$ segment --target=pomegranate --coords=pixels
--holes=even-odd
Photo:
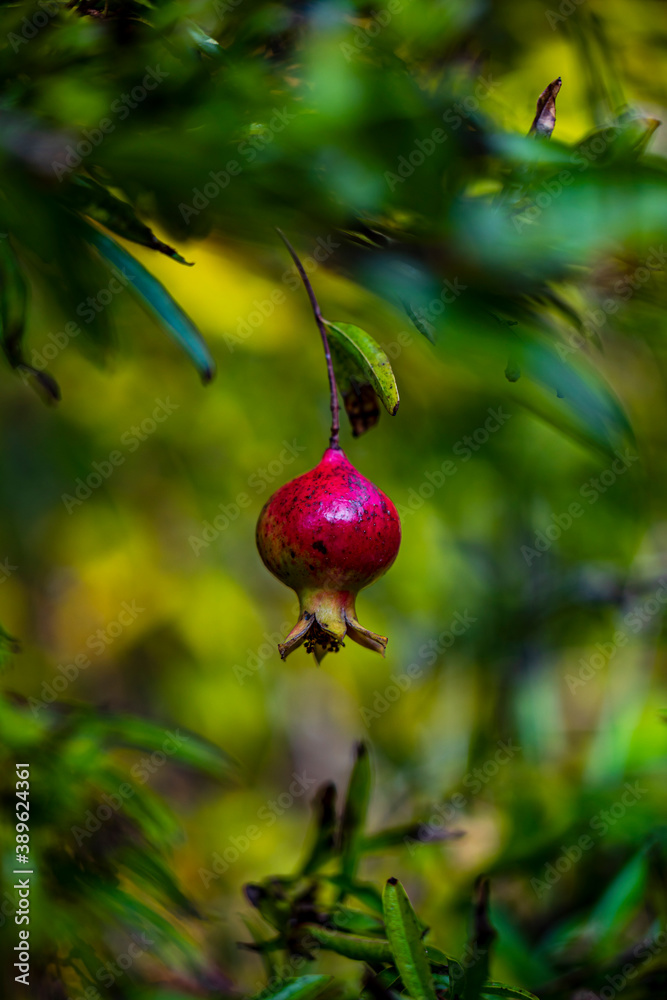
[[[372,483],[359,473],[337,444],[329,447],[316,467],[282,486],[268,501],[261,512],[257,527],[257,545],[264,564],[281,581],[297,592],[300,604],[300,615],[296,625],[279,648],[282,659],[303,643],[319,663],[326,653],[338,651],[346,635],[361,645],[384,654],[387,639],[361,626],[356,618],[355,601],[358,591],[374,582],[393,564],[399,549],[401,533],[399,516],[391,500]]]

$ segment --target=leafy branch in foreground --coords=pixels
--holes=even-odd
[[[311,847],[295,876],[272,877],[245,888],[247,898],[275,933],[271,936],[253,922],[246,923],[254,939],[242,946],[261,954],[269,984],[260,996],[278,1000],[288,988],[290,995],[303,1000],[314,991],[335,995],[336,987],[327,977],[295,976],[294,972],[316,959],[320,951],[329,952],[359,963],[360,988],[365,999],[397,1000],[400,994],[418,1000],[434,1000],[445,995],[452,1000],[475,1000],[497,996],[529,1000],[533,994],[489,980],[490,950],[495,934],[488,917],[488,881],[481,878],[475,889],[471,938],[461,959],[454,958],[425,940],[429,930],[415,912],[401,882],[391,877],[382,890],[358,878],[359,861],[368,853],[417,840],[424,842],[460,836],[457,831],[443,830],[429,837],[427,824],[411,823],[368,836],[365,830],[371,787],[371,773],[367,748],[359,744],[340,816],[336,810],[336,787],[332,784],[323,785],[315,799],[316,823]],[[278,965],[275,953],[284,953],[285,959]]]
[[[204,957],[193,927],[199,916],[196,904],[182,891],[171,869],[171,852],[181,833],[175,818],[149,782],[162,766],[184,765],[219,781],[234,772],[234,762],[218,748],[184,730],[169,731],[147,720],[58,704],[35,713],[24,702],[0,697],[0,825],[4,892],[0,925],[14,918],[17,902],[14,890],[16,803],[14,785],[16,764],[29,764],[29,787],[21,807],[27,815],[31,881],[30,939],[32,979],[30,985],[46,996],[84,996],[107,1000],[125,995],[126,984],[142,982],[144,965],[153,965],[167,982],[172,975],[192,984],[224,984],[224,976]],[[12,967],[13,934],[0,936],[0,965],[9,971]]]

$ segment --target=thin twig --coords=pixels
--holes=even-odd
[[[339,449],[339,404],[337,386],[324,320],[313,289],[301,262],[296,252],[283,232],[276,226],[276,230],[288,249],[302,280],[310,301],[316,323],[320,333],[323,345],[327,367],[330,388],[331,428],[329,447],[335,449]]]

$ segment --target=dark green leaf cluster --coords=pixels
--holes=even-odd
[[[367,835],[365,831],[371,787],[371,771],[368,749],[360,743],[339,817],[336,808],[336,786],[326,783],[315,797],[316,824],[310,849],[296,876],[272,878],[246,886],[246,896],[275,934],[269,937],[259,925],[246,921],[254,942],[244,946],[262,955],[269,984],[260,996],[274,1000],[282,995],[287,983],[299,1000],[318,994],[336,996],[335,989],[326,977],[293,976],[306,962],[315,962],[321,952],[331,952],[360,964],[361,996],[366,1000],[379,997],[395,1000],[402,996],[420,1000],[436,1000],[436,996],[460,1000],[474,1000],[494,996],[531,998],[531,994],[489,981],[490,951],[495,934],[488,917],[488,881],[481,879],[475,889],[471,938],[460,961],[424,941],[429,930],[415,913],[402,884],[395,878],[388,879],[382,892],[374,884],[358,880],[357,871],[360,859],[366,854],[423,838],[429,824],[417,822]],[[457,835],[444,829],[430,841]],[[283,964],[276,963],[276,952],[285,955]],[[349,906],[349,897],[358,905]]]
[[[45,991],[58,983],[81,994],[89,987],[105,998],[118,997],[119,954],[136,966],[132,979],[139,982],[142,957],[200,978],[207,973],[191,922],[199,917],[197,907],[184,893],[173,876],[171,855],[181,833],[176,819],[151,784],[162,768],[184,765],[217,780],[230,778],[235,765],[221,750],[182,730],[171,731],[146,720],[58,704],[35,711],[29,706],[2,698],[0,702],[0,789],[3,872],[2,926],[13,927],[16,902],[11,872],[15,867],[15,765],[29,760],[28,818],[31,880],[30,936],[34,979]],[[3,956],[11,955],[12,935],[3,934]]]

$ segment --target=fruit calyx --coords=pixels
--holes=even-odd
[[[313,652],[318,664],[327,652],[338,652],[339,648],[345,645],[344,640],[346,635],[359,644],[384,655],[388,639],[365,628],[356,619],[355,596],[352,592],[329,592],[322,590],[300,593],[300,615],[295,627],[278,647],[282,659],[303,643],[307,653]]]

